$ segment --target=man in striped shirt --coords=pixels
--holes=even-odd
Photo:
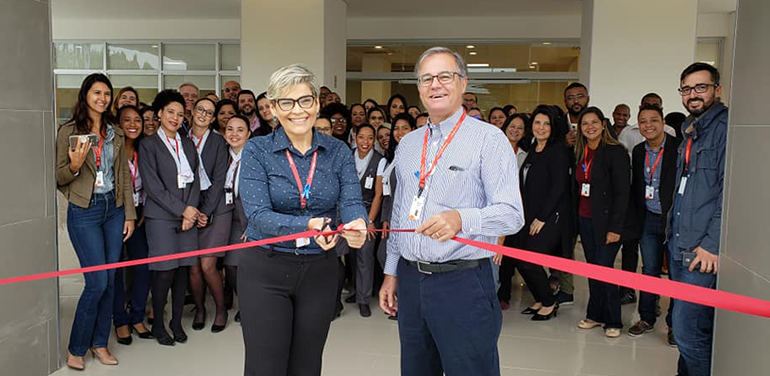
[[[498,128],[466,115],[462,107],[462,97],[467,85],[467,67],[461,56],[447,48],[435,47],[423,52],[416,66],[421,101],[429,113],[428,126],[406,135],[398,146],[394,160],[398,186],[395,192],[391,225],[395,228],[417,228],[417,234],[390,234],[388,241],[385,279],[380,294],[380,306],[388,314],[398,316],[401,345],[401,368],[403,376],[450,375],[500,375],[497,345],[502,319],[489,260],[491,252],[449,241],[455,235],[495,244],[497,237],[518,233],[524,222],[519,186],[516,158],[505,136]]]

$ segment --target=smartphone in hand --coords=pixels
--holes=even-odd
[[[69,136],[69,145],[70,149],[74,151],[79,143],[84,143],[90,140],[90,146],[94,146],[98,144],[99,140],[98,136],[92,133],[85,135],[73,135]]]

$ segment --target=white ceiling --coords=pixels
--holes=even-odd
[[[579,15],[581,11],[581,0],[344,0],[348,5],[348,16],[354,18],[377,17],[400,17],[483,16]],[[51,0],[53,18],[74,19],[84,17],[106,19],[236,19],[240,17],[240,0],[56,0]],[[736,9],[737,0],[699,0],[699,13],[719,13],[730,12]],[[257,0],[261,1],[281,1],[279,0]]]

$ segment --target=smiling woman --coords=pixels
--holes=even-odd
[[[253,138],[243,150],[241,175],[239,181],[243,207],[249,224],[246,231],[247,240],[257,240],[309,230],[323,230],[342,222],[348,231],[341,235],[351,248],[360,248],[366,239],[367,213],[363,204],[353,156],[344,142],[319,133],[313,128],[319,110],[318,89],[315,76],[301,65],[291,65],[280,69],[271,76],[266,96],[272,112],[282,125],[268,136]],[[320,375],[322,354],[334,310],[337,285],[337,259],[332,251],[340,238],[336,235],[332,237],[317,236],[242,253],[239,257],[238,283],[245,348],[245,376],[287,374]]]

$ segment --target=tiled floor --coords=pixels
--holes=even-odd
[[[503,331],[499,343],[502,372],[504,376],[669,376],[675,374],[677,351],[665,344],[666,326],[661,319],[654,332],[635,339],[628,336],[625,331],[619,339],[607,339],[601,329],[583,330],[577,328],[576,323],[584,316],[587,299],[587,284],[585,279],[577,278],[576,306],[562,307],[557,318],[544,323],[534,323],[518,313],[531,299],[525,288],[515,285],[512,308],[504,313]],[[225,331],[215,335],[207,329],[198,333],[190,328],[192,317],[190,313],[184,321],[190,339],[187,343],[173,347],[161,347],[152,340],[141,340],[135,337],[132,346],[112,345],[111,349],[122,363],[116,367],[105,367],[88,356],[86,372],[75,372],[65,368],[55,373],[56,376],[74,375],[83,376],[101,375],[120,376],[219,376],[242,375],[243,349],[240,325],[231,321]],[[354,305],[346,305],[342,317],[333,322],[324,355],[323,375],[328,376],[386,376],[399,375],[399,343],[396,323],[389,320],[376,308],[372,317],[367,319],[361,318]],[[74,309],[82,284],[78,279],[62,280],[62,348],[65,352]],[[638,319],[635,305],[623,306],[623,320],[627,328]],[[664,313],[668,299],[662,299]]]

